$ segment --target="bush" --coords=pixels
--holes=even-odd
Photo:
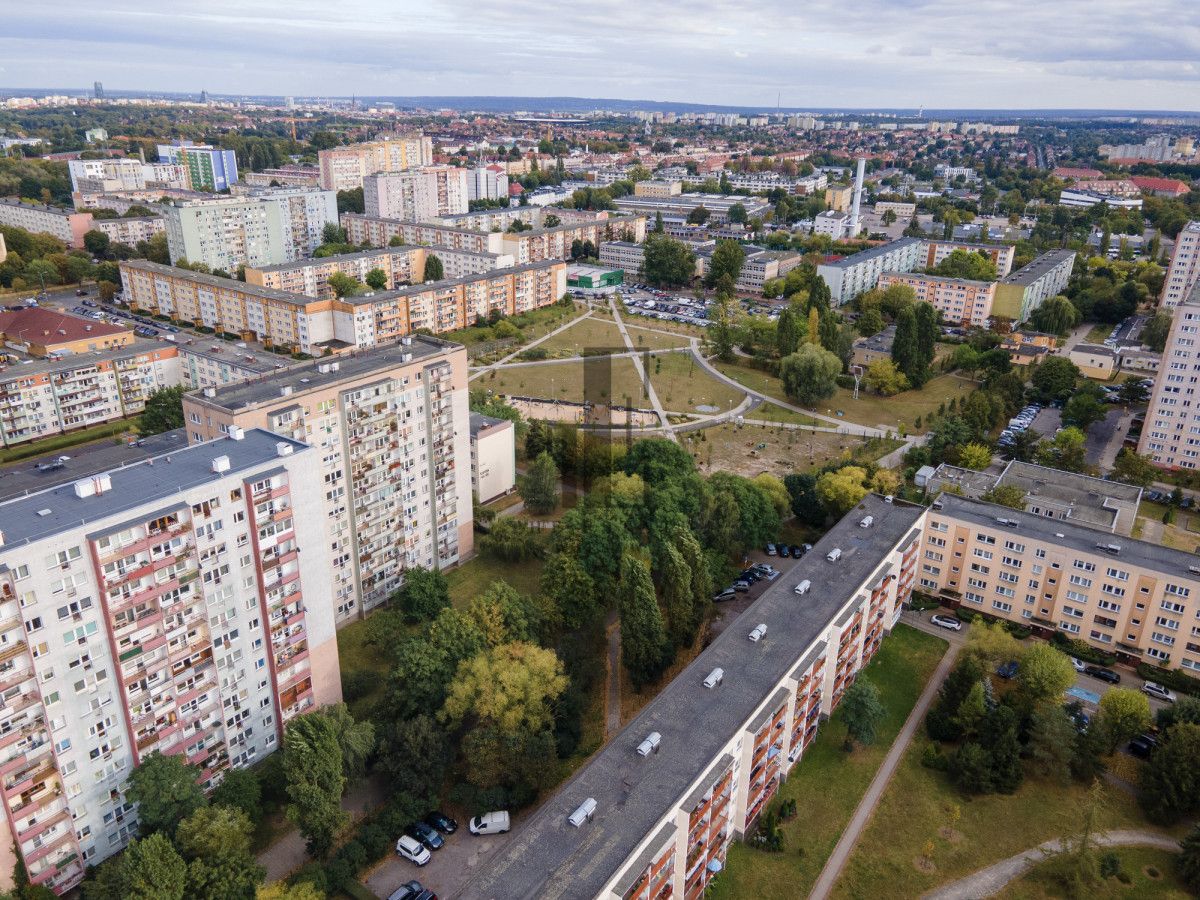
[[[911,596],[909,602],[909,607],[914,610],[921,611],[940,608],[941,603],[929,595],[914,591]]]
[[[1099,868],[1099,872],[1102,878],[1108,878],[1115,875],[1118,875],[1121,869],[1120,859],[1116,853],[1109,851],[1100,858]]]
[[[853,376],[844,374],[837,376],[836,381],[838,386],[849,389],[853,389],[855,385],[855,381]]]
[[[1032,629],[1019,623],[1006,620],[1004,620],[1004,627],[1010,634],[1018,640],[1024,640],[1028,638],[1032,635]]]
[[[343,692],[343,699],[349,703],[369,694],[373,688],[377,679],[377,675],[365,670],[358,670],[345,675],[342,680]]]
[[[234,342],[241,340],[241,336],[237,334],[225,331],[220,334],[221,338],[227,341]]]
[[[932,770],[944,772],[948,770],[949,766],[949,761],[937,744],[931,743],[926,745],[922,752],[921,761],[921,765]]]
[[[518,356],[522,360],[534,361],[547,359],[548,355],[548,351],[542,347],[535,347],[522,351]]]
[[[1051,644],[1069,655],[1082,661],[1105,666],[1110,666],[1117,660],[1114,654],[1095,648],[1080,640],[1068,638],[1063,632],[1055,631],[1049,640]]]
[[[1154,681],[1178,692],[1200,696],[1200,681],[1178,670],[1167,670],[1151,664],[1143,662],[1138,664],[1136,671],[1139,676],[1146,680]]]
[[[214,334],[214,329],[208,326],[204,325],[199,325],[194,329],[203,334]]]
[[[959,608],[955,610],[955,616],[961,621],[968,624],[972,622],[976,619],[978,614],[971,610],[959,607]]]

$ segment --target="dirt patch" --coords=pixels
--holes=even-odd
[[[941,827],[938,832],[940,838],[945,841],[951,844],[957,844],[961,842],[963,838],[962,833],[955,829],[947,827]]]
[[[937,871],[937,867],[933,861],[924,856],[914,857],[912,862],[915,869],[923,874],[931,874]]]

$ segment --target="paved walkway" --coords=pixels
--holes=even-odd
[[[636,355],[636,350],[621,316],[618,306],[614,301],[610,299],[610,308],[616,325],[629,352],[635,353],[631,358],[639,379],[644,384],[648,399],[660,422],[661,433],[673,441],[677,441],[674,431],[670,427],[668,416],[646,371],[641,357]]]
[[[1007,884],[1050,856],[1062,850],[1062,841],[1056,838],[979,871],[971,875],[924,895],[925,900],[975,900],[996,894]],[[1174,851],[1180,850],[1178,841],[1154,832],[1130,830],[1118,830],[1095,835],[1096,843],[1102,846],[1148,846]]]
[[[930,679],[900,731],[828,860],[810,894],[810,900],[823,900],[829,896],[850,854],[869,821],[885,790],[942,683],[949,673],[962,645],[953,641]]]

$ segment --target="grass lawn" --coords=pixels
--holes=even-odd
[[[1097,324],[1090,329],[1084,339],[1084,343],[1095,344],[1100,344],[1111,335],[1116,325],[1108,324]]]
[[[527,343],[544,335],[585,311],[586,307],[581,303],[575,303],[567,307],[554,304],[509,317],[508,321],[522,330],[522,334],[518,343]],[[474,344],[497,339],[492,326],[471,326],[446,333],[440,337],[469,346]]]
[[[567,329],[539,344],[536,349],[545,350],[550,357],[561,357],[580,356],[585,349],[600,348],[611,350],[615,352],[624,352],[626,348],[617,327],[610,321],[601,321],[593,317],[581,320]]]
[[[859,748],[848,756],[841,747],[846,734],[838,711],[822,728],[773,801],[774,809],[785,799],[797,800],[797,816],[784,823],[784,851],[777,854],[755,850],[740,842],[730,848],[725,872],[718,876],[708,895],[714,898],[768,898],[803,897],[808,894],[849,819],[925,685],[949,645],[944,640],[901,624],[883,643],[878,654],[862,674],[878,688],[887,713],[873,745]],[[886,889],[872,896],[913,896],[902,892]]]
[[[627,327],[640,326],[657,330],[673,332],[691,337],[704,337],[705,329],[694,325],[670,320],[659,320],[639,315],[630,311],[622,313],[622,317]]]
[[[824,426],[829,424],[771,403],[764,403],[747,414],[746,418],[760,419],[768,421],[811,426]]]
[[[101,424],[65,434],[52,435],[40,440],[22,444],[0,450],[0,464],[27,459],[45,454],[80,446],[84,444],[111,438],[136,429],[139,421],[139,416]]]
[[[1200,548],[1200,517],[1188,511],[1175,509],[1172,524],[1162,524],[1162,517],[1169,507],[1165,505],[1143,500],[1139,505],[1137,518],[1134,529],[1134,536],[1144,538],[1148,524],[1161,531],[1160,535],[1155,541],[1169,548],[1192,552]]]
[[[683,334],[665,334],[647,327],[640,327],[630,324],[626,319],[626,325],[630,338],[636,349],[667,349],[685,347],[689,344],[687,336]]]
[[[864,442],[862,437],[804,430],[776,428],[768,425],[745,425],[739,428],[734,424],[723,424],[680,436],[703,472],[730,471],[748,477],[767,472],[781,476],[799,470],[818,467],[832,461],[859,458],[872,461],[899,447],[901,442],[885,439]]]
[[[1113,848],[1121,864],[1121,871],[1129,876],[1131,882],[1127,885],[1114,876],[1106,879],[1099,885],[1088,889],[1088,896],[1097,900],[1182,900],[1193,896],[1176,874],[1176,854],[1162,849],[1143,847]],[[1038,865],[994,896],[1000,900],[1038,900],[1063,896],[1063,888],[1053,877],[1054,862],[1051,860]],[[1101,854],[1107,852],[1101,847]]]
[[[587,400],[624,403],[627,396],[631,398],[633,405],[644,405],[645,393],[633,363],[628,357],[615,358],[599,357],[583,361],[559,364],[515,366],[496,370],[479,380],[477,384],[503,394],[561,400],[580,401],[585,400],[585,370]]]
[[[662,353],[651,356],[648,361],[644,361],[652,384],[663,407],[668,410],[684,412],[714,412],[714,410],[699,410],[700,406],[716,407],[718,411],[725,411],[738,405],[745,396],[742,392],[710,376],[690,353]]]
[[[1089,790],[1085,785],[1027,777],[1014,795],[969,796],[958,791],[945,774],[922,766],[920,760],[928,739],[919,731],[849,860],[834,891],[835,897],[856,898],[881,895],[914,897],[1053,838],[1074,834]],[[1098,828],[1147,828],[1134,798],[1103,781],[1104,805],[1098,816]],[[925,874],[915,864],[929,841],[934,843],[933,859],[935,870]],[[955,807],[961,812],[950,841],[942,836],[941,829],[948,827]]]

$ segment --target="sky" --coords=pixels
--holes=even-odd
[[[1063,108],[1200,110],[1200,4],[1193,0],[693,0],[587,0],[583,2],[427,0],[98,0],[0,0],[0,85],[11,88],[84,87],[99,79],[109,89],[315,96],[479,95],[604,97],[771,108],[779,98],[783,108]]]

